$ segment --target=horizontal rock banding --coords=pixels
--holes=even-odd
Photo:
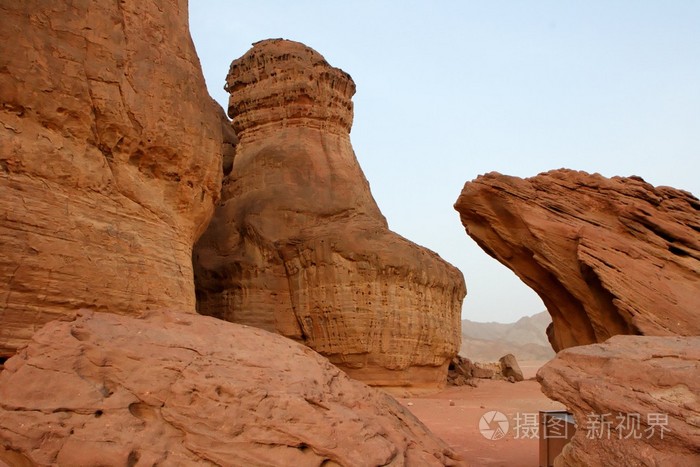
[[[348,131],[352,122],[352,97],[355,87],[349,75],[328,65],[321,55],[302,44],[281,40],[258,42],[247,54],[233,62],[226,84],[231,93],[229,111],[239,138],[232,173],[225,179],[221,203],[210,226],[194,250],[199,312],[260,327],[302,341],[360,380],[373,384],[417,390],[444,386],[448,363],[458,350],[461,302],[466,290],[460,272],[433,253],[389,231],[352,150]]]

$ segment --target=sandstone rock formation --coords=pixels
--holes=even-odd
[[[4,1],[0,3],[0,39],[4,50],[0,57],[0,234],[0,356],[13,353],[41,324],[78,308],[130,313],[150,308],[170,307],[195,311],[195,299],[191,261],[191,247],[208,222],[220,193],[222,128],[216,108],[207,93],[197,57],[189,34],[187,2],[174,0],[94,2]]]
[[[320,54],[302,44],[283,40],[268,40],[259,43],[232,64],[226,83],[231,96],[229,110],[238,139],[232,173],[225,179],[221,203],[208,230],[194,249],[198,308],[201,313],[274,331],[309,345],[356,378],[374,385],[411,387],[413,391],[445,385],[448,361],[458,352],[460,307],[466,289],[460,272],[433,253],[389,231],[352,150],[349,133],[353,117],[352,96],[356,88],[349,75],[329,65]]]
[[[457,465],[453,452],[393,398],[352,379],[307,347],[265,331],[194,314],[159,311],[137,318],[105,313],[81,312],[77,317],[51,322],[34,335],[29,345],[8,361],[0,377],[0,447],[0,464],[19,465],[154,465]]]
[[[557,357],[538,371],[538,378],[546,395],[565,404],[574,414],[577,424],[577,433],[554,463],[558,466],[573,465],[598,465],[681,466],[700,465],[700,337],[666,337],[616,336],[604,343],[575,347],[558,353]]]
[[[488,253],[511,269],[542,298],[554,322],[547,333],[555,350],[577,345],[601,342],[616,334],[667,335],[700,335],[700,319],[697,300],[700,295],[700,201],[689,193],[668,187],[654,187],[637,177],[608,179],[600,175],[561,169],[525,179],[490,173],[466,184],[455,206],[469,235]]]

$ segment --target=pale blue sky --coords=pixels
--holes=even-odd
[[[229,96],[222,90],[230,62],[245,53],[254,41],[279,37],[299,41],[319,51],[330,64],[350,73],[356,85],[354,126],[351,135],[354,149],[380,207],[394,231],[433,250],[463,271],[468,289],[462,317],[478,321],[510,322],[545,309],[540,299],[509,270],[482,252],[466,234],[453,207],[464,183],[489,170],[525,177],[562,167],[614,175],[639,175],[654,185],[671,185],[700,195],[700,1],[622,0],[588,1],[271,1],[190,0],[191,30],[211,95],[225,107]]]

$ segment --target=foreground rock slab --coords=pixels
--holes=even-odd
[[[0,447],[0,461],[12,465],[286,465],[305,466],[332,465],[457,465],[453,452],[389,395],[353,380],[309,348],[275,334],[198,315],[169,312],[152,313],[138,318],[103,313],[83,312],[71,320],[51,322],[34,335],[29,345],[8,361],[0,377]]]
[[[576,434],[555,462],[555,466],[584,465],[684,466],[700,465],[700,337],[662,337],[616,336],[604,343],[577,347],[559,352],[556,358],[539,370],[538,379],[546,396],[565,404],[573,412],[578,426]]]
[[[600,175],[561,169],[524,179],[493,173],[481,176],[466,184],[455,206],[468,233],[486,252],[511,269],[542,298],[553,321],[547,333],[555,350],[603,341],[616,334],[659,335],[700,335],[700,313],[697,306],[700,293],[700,201],[690,193],[667,187],[655,187],[636,177],[604,177]]]
[[[0,41],[5,49],[0,56],[0,277],[0,357],[14,353],[44,323],[81,308],[128,314],[161,307],[196,310],[190,250],[209,220],[220,192],[222,137],[220,111],[208,95],[188,27],[187,2],[174,0],[95,2],[69,0],[60,2],[8,1],[0,2]]]
[[[232,63],[226,84],[231,95],[228,111],[239,139],[232,171],[224,181],[222,200],[207,231],[196,246],[194,254],[198,312],[276,332],[310,346],[357,379],[373,385],[404,388],[412,392],[435,390],[445,385],[448,362],[459,352],[461,303],[466,291],[461,273],[434,253],[391,232],[371,193],[350,141],[355,85],[348,74],[329,65],[319,53],[300,43],[283,40],[268,40],[257,43],[245,55]]]

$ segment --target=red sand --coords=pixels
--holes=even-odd
[[[537,466],[539,461],[539,439],[523,439],[521,430],[521,439],[515,439],[516,418],[520,413],[520,420],[541,410],[563,410],[563,405],[549,399],[541,393],[539,384],[533,379],[518,383],[511,383],[504,381],[480,380],[477,387],[452,387],[438,393],[424,396],[397,399],[438,436],[440,437],[462,456],[468,465],[479,466]],[[510,427],[505,437],[498,440],[490,440],[483,436],[479,429],[479,420],[488,411],[497,411],[503,413],[508,419]],[[522,368],[526,377],[532,376],[533,370]],[[521,421],[519,427],[530,425]]]

